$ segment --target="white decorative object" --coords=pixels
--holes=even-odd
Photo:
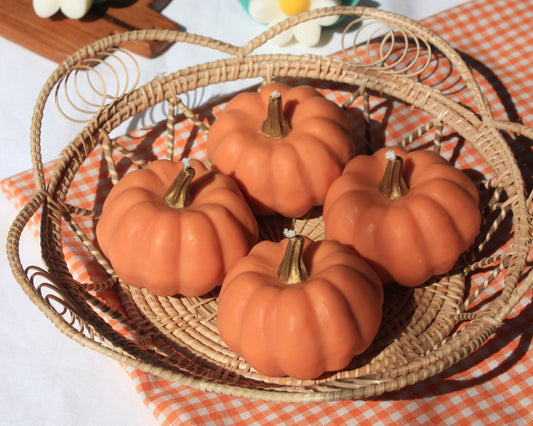
[[[33,8],[38,17],[47,18],[52,16],[61,10],[62,13],[67,17],[71,19],[81,19],[89,10],[93,4],[93,0],[33,0]]]
[[[249,0],[249,13],[252,18],[257,21],[272,26],[288,18],[288,17],[314,9],[337,6],[341,6],[341,0]],[[339,16],[328,16],[323,18],[319,18],[304,22],[285,31],[277,36],[273,39],[276,44],[281,45],[287,44],[294,38],[299,42],[309,46],[313,46],[318,44],[320,40],[322,27],[332,25],[337,22]]]

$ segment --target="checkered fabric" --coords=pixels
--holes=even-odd
[[[302,404],[257,401],[202,391],[154,376],[128,366],[123,366],[143,401],[161,425],[236,424],[306,424],[381,424],[469,424],[473,425],[502,424],[526,425],[533,423],[533,347],[533,308],[530,291],[489,341],[468,357],[443,373],[401,390],[362,401],[344,401]],[[422,23],[439,34],[453,46],[470,66],[488,101],[496,118],[533,125],[533,2],[518,0],[485,0],[470,2],[425,19]],[[423,113],[409,108],[395,108],[395,120],[387,118],[388,106],[377,98],[371,98],[371,131],[374,136],[384,133],[384,144],[398,141],[429,118]],[[99,178],[102,154],[97,148],[80,169],[68,195],[70,203],[89,208],[101,201],[109,189]],[[150,148],[146,155],[164,156],[165,123],[126,134],[117,142],[138,151]],[[96,282],[105,275],[97,265],[83,263],[85,253],[73,233],[65,230],[66,258],[77,280]],[[445,133],[442,153],[459,168],[479,170],[486,176],[491,174],[475,151],[462,147],[458,153],[454,135]],[[0,182],[2,190],[17,207],[22,207],[34,192],[32,172],[24,172]],[[187,156],[201,158],[205,156],[205,136],[199,134],[193,141],[188,137],[194,129],[188,120],[178,121],[175,130],[176,144]],[[509,138],[509,142],[520,164],[529,192],[533,187],[533,148],[527,138]],[[449,93],[468,104],[464,88],[448,87]],[[343,95],[324,86],[323,93],[336,102],[344,101]],[[448,75],[444,66],[432,76]],[[218,106],[212,112],[215,118],[224,106]],[[55,167],[53,162],[46,165],[46,174]],[[108,303],[119,303],[108,294]],[[386,133],[381,130],[387,120]],[[358,126],[356,136],[363,131]],[[207,120],[200,111],[200,119]],[[38,227],[34,227],[36,237]]]

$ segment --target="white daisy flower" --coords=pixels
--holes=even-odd
[[[248,10],[251,17],[258,22],[265,23],[272,26],[287,18],[310,10],[341,5],[342,0],[249,0],[249,5]],[[320,40],[322,27],[332,25],[337,22],[339,16],[329,16],[321,18],[313,19],[299,24],[291,28],[276,36],[273,40],[276,44],[281,45],[287,44],[294,38],[299,42],[309,46],[315,46]]]

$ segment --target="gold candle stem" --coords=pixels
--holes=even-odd
[[[307,279],[309,275],[302,256],[304,243],[304,238],[298,235],[290,236],[288,243],[283,260],[282,260],[278,269],[278,278],[282,281],[288,284],[297,284],[301,283]]]
[[[403,168],[403,159],[395,155],[392,150],[387,152],[388,161],[384,175],[379,185],[379,189],[380,193],[392,201],[397,200],[408,192],[408,188],[402,176]]]
[[[282,99],[280,93],[276,91],[273,91],[270,96],[267,112],[267,117],[262,126],[261,131],[265,137],[276,139],[280,139],[285,137],[291,130],[290,124],[283,113],[283,108]]]
[[[167,191],[164,198],[165,203],[170,207],[177,209],[187,207],[190,203],[190,195],[189,186],[195,175],[195,171],[189,164],[189,162],[184,161],[183,167]]]

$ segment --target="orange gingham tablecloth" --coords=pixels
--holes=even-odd
[[[529,424],[533,422],[533,351],[531,347],[533,332],[533,310],[530,291],[490,340],[468,357],[446,371],[402,390],[361,401],[342,401],[301,404],[258,401],[202,391],[157,377],[128,366],[123,366],[144,403],[160,424],[360,424],[467,424]],[[517,0],[486,0],[467,3],[425,19],[422,23],[439,34],[460,52],[473,71],[497,119],[520,122],[533,127],[533,2]],[[91,208],[98,200],[95,183],[101,186],[98,175],[101,164],[101,153],[95,152],[80,169],[68,196]],[[65,233],[66,257],[75,278],[81,281],[96,281],[103,276],[99,266],[84,263],[85,252],[73,234]],[[165,123],[123,135],[120,143],[141,150],[156,147],[152,154],[164,154]],[[27,171],[2,181],[1,188],[17,208],[21,208],[34,193],[33,174]],[[180,121],[176,126],[176,144],[189,156],[202,158],[205,154],[205,138],[190,139],[192,124]],[[529,140],[520,137],[508,140],[523,170],[528,191],[532,191],[533,149]],[[388,123],[385,142],[394,144],[415,127],[422,117],[406,108],[403,117]],[[482,169],[484,164],[474,150],[463,147],[455,163],[459,168]],[[378,103],[373,105],[372,133],[380,130],[380,120],[387,116]],[[455,148],[444,145],[441,153],[449,159]],[[55,167],[55,161],[45,165],[46,175]],[[38,227],[34,226],[34,233],[38,237]],[[462,95],[460,89],[456,94],[459,100]],[[326,91],[328,97],[336,96]],[[214,116],[221,110],[214,109]]]

